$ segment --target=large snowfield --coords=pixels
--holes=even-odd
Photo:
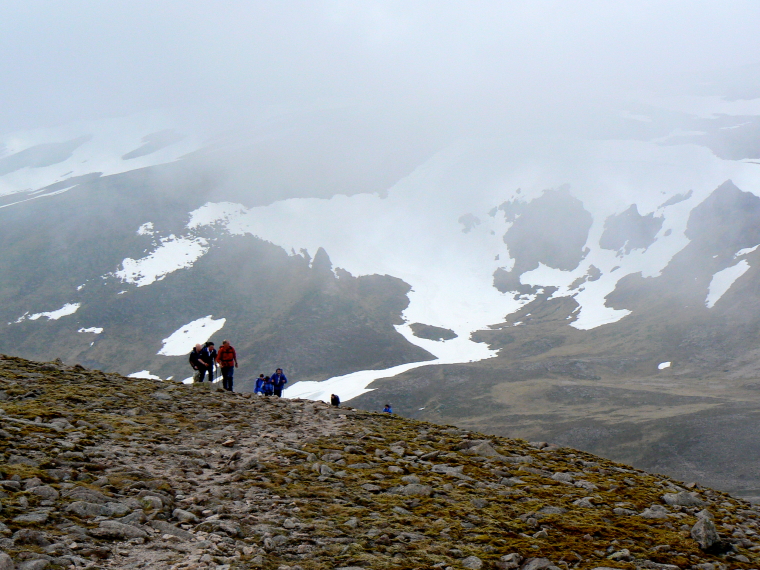
[[[664,145],[657,141],[556,139],[527,142],[508,138],[468,140],[437,153],[387,190],[387,194],[336,195],[326,199],[311,198],[289,199],[251,208],[221,199],[188,213],[187,235],[162,234],[148,219],[134,231],[155,235],[157,247],[140,259],[127,259],[108,276],[138,287],[148,286],[173,272],[185,270],[215,246],[195,234],[206,225],[237,235],[251,234],[290,251],[306,250],[311,254],[324,247],[334,265],[355,275],[386,274],[402,279],[412,287],[399,334],[436,356],[437,361],[406,364],[386,370],[365,370],[319,382],[300,382],[287,389],[286,396],[327,400],[335,392],[345,401],[366,392],[372,381],[425,365],[477,361],[496,356],[485,344],[470,340],[471,333],[500,323],[534,297],[500,292],[492,285],[497,268],[511,269],[514,263],[503,237],[511,225],[497,206],[510,201],[529,203],[548,189],[566,187],[594,219],[585,246],[589,250],[576,269],[565,271],[542,264],[520,276],[521,284],[556,288],[553,297],[573,296],[580,307],[570,325],[584,331],[625,318],[630,312],[606,307],[605,298],[624,276],[639,272],[645,277],[657,276],[690,241],[684,235],[690,211],[729,178],[742,190],[760,195],[760,163],[719,159],[707,148],[692,144]],[[0,196],[13,193],[17,207],[39,189],[73,176],[94,172],[106,174],[172,161],[199,147],[198,140],[189,135],[154,152],[125,160],[124,156],[141,148],[148,134],[174,127],[156,115],[119,119],[66,129],[18,133],[1,138],[7,156],[37,145],[60,142],[90,135],[63,161],[50,166],[26,166],[0,175]],[[625,253],[599,247],[607,218],[625,211],[634,203],[641,215],[653,214],[664,221],[653,244]],[[192,321],[164,340],[160,355],[180,355],[221,328],[233,315],[215,315]],[[680,109],[701,116],[748,113],[760,116],[760,99],[736,103],[713,97],[682,99]],[[714,276],[705,304],[710,309],[750,266],[744,258]],[[423,340],[412,334],[410,323],[422,323],[453,330],[458,338],[442,341]],[[54,320],[74,312],[73,304],[56,311],[23,315],[20,320],[47,317]],[[570,288],[594,266],[601,277]],[[678,100],[657,100],[662,107],[678,108]],[[663,205],[676,195],[689,195],[687,199]],[[465,228],[459,219],[464,216],[477,222]],[[630,112],[631,120],[647,120]]]

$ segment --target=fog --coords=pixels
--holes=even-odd
[[[0,108],[0,133],[159,109],[182,116],[208,132],[249,125],[285,114],[291,116],[329,109],[370,109],[379,120],[400,123],[421,138],[475,136],[510,131],[545,133],[557,130],[587,128],[601,113],[641,94],[683,94],[690,91],[721,95],[738,80],[757,83],[756,72],[744,73],[741,68],[760,60],[760,4],[752,1],[734,2],[640,1],[421,2],[291,1],[286,2],[112,1],[89,0],[5,2],[0,2]]]

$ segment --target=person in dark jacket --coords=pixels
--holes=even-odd
[[[223,386],[225,390],[233,391],[233,380],[234,368],[238,367],[235,349],[230,345],[228,340],[224,340],[218,352],[217,361],[220,366],[223,379]]]
[[[209,341],[205,343],[201,351],[201,358],[204,363],[206,363],[205,368],[201,370],[201,381],[203,381],[203,377],[207,372],[209,381],[213,383],[214,367],[217,356],[217,352],[215,348],[214,343]]]
[[[259,378],[256,379],[255,387],[254,389],[254,393],[259,394],[257,393],[262,393],[264,381],[265,379],[264,374],[260,374]]]
[[[196,344],[189,356],[189,362],[194,371],[193,380],[196,382],[202,382],[204,377],[205,372],[208,366],[208,361],[204,359],[202,347],[200,344]]]
[[[331,405],[335,407],[340,407],[340,400],[339,396],[335,394],[331,394]]]
[[[287,382],[287,379],[283,373],[283,371],[281,368],[277,368],[275,373],[272,375],[271,380],[274,387],[274,395],[282,398],[282,391],[284,387]]]

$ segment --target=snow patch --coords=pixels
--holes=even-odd
[[[89,328],[82,328],[78,329],[77,333],[87,333],[100,334],[105,330],[101,327],[91,327]]]
[[[68,303],[59,309],[53,311],[36,313],[29,315],[27,312],[14,322],[19,323],[25,320],[37,320],[44,317],[50,320],[57,320],[61,318],[75,313],[80,307],[82,303]]]
[[[161,244],[157,249],[147,256],[137,260],[129,258],[123,260],[121,269],[112,274],[122,281],[142,287],[163,279],[169,274],[180,269],[191,267],[198,259],[208,251],[209,247],[207,240],[200,237],[178,237],[171,235],[161,240]]]
[[[243,205],[229,202],[225,202],[213,203],[209,202],[190,213],[190,219],[187,225],[187,229],[194,229],[203,226],[209,226],[218,223],[227,223],[234,217],[245,213],[246,209]]]
[[[150,236],[154,235],[154,224],[151,222],[146,222],[139,227],[136,233],[139,235],[150,235]]]
[[[149,370],[143,370],[128,375],[127,377],[130,378],[151,379],[152,380],[163,380],[159,376],[151,374]]]
[[[738,251],[736,253],[733,258],[737,258],[746,255],[755,251],[760,247],[760,244],[750,248],[745,248]]]
[[[712,308],[723,295],[728,291],[735,281],[745,273],[750,267],[749,263],[744,259],[735,265],[722,270],[714,274],[710,283],[707,296],[705,302],[706,308]]]
[[[661,370],[671,367],[672,362],[668,361],[667,362],[663,362],[659,364],[658,365],[658,369]]]
[[[209,315],[195,320],[179,328],[167,338],[163,339],[163,346],[157,354],[165,356],[181,356],[189,354],[195,344],[202,343],[206,341],[214,334],[223,328],[226,322],[226,318],[214,319]]]

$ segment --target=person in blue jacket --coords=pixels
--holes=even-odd
[[[393,412],[392,408],[390,404],[386,404],[383,410],[384,413],[387,413],[392,414]]]
[[[282,398],[282,391],[284,387],[287,382],[287,379],[283,373],[282,368],[277,368],[275,373],[271,376],[271,380],[274,387],[274,395]]]
[[[259,394],[257,393],[262,393],[264,381],[265,381],[264,374],[262,373],[256,380],[254,391],[254,393]]]

